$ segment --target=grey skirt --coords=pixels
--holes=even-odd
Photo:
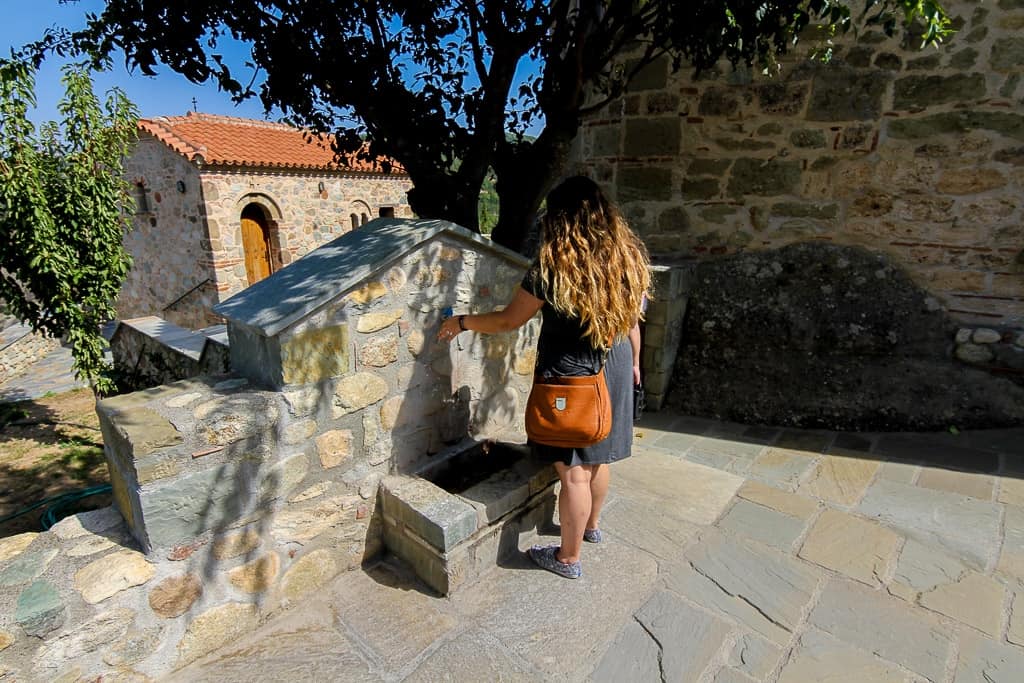
[[[530,443],[534,453],[539,459],[550,462],[560,461],[569,466],[582,464],[591,465],[610,463],[631,456],[633,405],[632,349],[627,337],[615,342],[610,351],[605,366],[605,376],[612,405],[612,428],[608,437],[594,445],[583,448],[563,448],[534,443]]]

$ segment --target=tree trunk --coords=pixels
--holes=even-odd
[[[494,167],[497,179],[496,188],[499,199],[499,219],[491,235],[492,240],[515,251],[529,255],[535,253],[537,235],[534,226],[538,211],[547,193],[564,172],[570,148],[579,126],[555,127],[549,125],[533,143],[508,143],[501,145],[495,159]]]

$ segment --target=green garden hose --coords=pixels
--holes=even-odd
[[[29,513],[40,507],[46,506],[47,508],[41,516],[40,521],[43,530],[47,530],[60,520],[59,513],[73,503],[88,497],[104,493],[109,493],[111,489],[111,484],[103,484],[83,489],[73,491],[48,498],[37,502],[16,512],[0,518],[0,524]]]

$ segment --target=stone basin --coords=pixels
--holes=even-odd
[[[388,476],[382,482],[380,491],[384,525],[384,543],[390,552],[405,561],[426,584],[443,595],[449,595],[462,585],[470,582],[519,549],[519,537],[551,522],[554,509],[556,474],[551,464],[536,462],[525,444],[477,442],[468,440],[440,454],[425,467],[413,474]]]

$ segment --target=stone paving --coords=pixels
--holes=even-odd
[[[88,383],[76,379],[72,368],[73,364],[70,347],[61,345],[21,373],[0,384],[0,403],[29,400],[76,389],[88,387]],[[116,322],[108,322],[102,326],[101,334],[109,341],[116,328]],[[107,361],[111,361],[110,350],[106,349],[105,354]]]
[[[72,370],[72,359],[69,347],[59,346],[25,371],[0,385],[0,403],[29,400],[89,386],[88,384],[76,379]]]
[[[612,490],[602,522],[606,543],[583,548],[584,577],[574,583],[535,568],[524,556],[515,556],[446,600],[435,596],[392,559],[339,577],[316,598],[285,613],[240,640],[178,672],[170,680],[523,681],[697,681],[704,683],[883,681],[950,683],[1024,680],[1024,479],[1024,429],[951,434],[851,434],[750,427],[668,415],[653,415],[636,430],[634,457],[613,466]],[[542,543],[558,538],[545,528]],[[522,536],[521,549],[539,539]]]

